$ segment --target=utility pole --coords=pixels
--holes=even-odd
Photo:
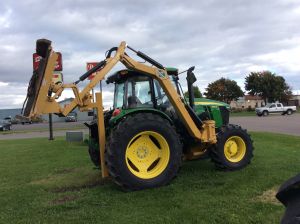
[[[54,140],[53,133],[53,126],[52,117],[52,113],[49,113],[49,140]]]

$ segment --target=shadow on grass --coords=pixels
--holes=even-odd
[[[65,168],[60,170],[56,170],[53,174],[50,175],[45,178],[36,180],[29,183],[32,185],[37,185],[43,188],[47,191],[53,193],[59,193],[79,191],[92,188],[106,184],[110,179],[102,179],[101,174],[99,170],[84,167],[82,168]]]

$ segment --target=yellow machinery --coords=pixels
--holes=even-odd
[[[52,76],[56,60],[58,56],[51,46],[51,41],[45,39],[37,40],[36,53],[42,57],[38,71],[32,77],[28,89],[27,100],[23,115],[30,118],[43,114],[54,113],[66,117],[76,106],[82,111],[87,111],[96,108],[97,113],[100,160],[102,177],[112,176],[117,183],[130,190],[135,190],[160,186],[168,183],[176,174],[180,164],[176,164],[172,169],[172,160],[181,160],[182,154],[181,143],[177,140],[184,137],[173,138],[175,136],[167,137],[154,127],[149,129],[145,128],[138,131],[125,142],[120,154],[121,159],[117,161],[113,158],[119,155],[115,148],[112,152],[118,134],[107,134],[105,125],[102,101],[102,93],[97,93],[94,101],[91,91],[110,71],[120,61],[130,72],[131,79],[135,79],[133,74],[142,74],[154,80],[163,91],[190,138],[195,142],[193,149],[185,157],[192,157],[193,152],[199,152],[217,145],[217,139],[216,130],[221,131],[215,127],[215,121],[211,119],[200,120],[189,106],[188,107],[174,86],[166,70],[162,65],[141,52],[136,51],[123,42],[119,46],[109,50],[105,59],[92,69],[81,76],[79,80],[71,84],[57,83],[52,83]],[[234,155],[236,159],[226,161],[232,164],[229,169],[241,168],[250,162],[252,155],[252,144],[250,138],[243,133],[238,133],[239,128],[231,126],[222,129],[234,129],[232,134],[228,135],[225,139],[221,139],[223,152],[222,158],[226,158],[226,152],[229,158]],[[57,101],[65,88],[72,88],[75,99],[70,103],[62,108]],[[131,119],[141,123],[147,124],[147,119],[157,122],[161,119],[164,127],[163,118],[150,117],[148,109],[141,112],[147,115],[144,119],[134,118],[135,114]],[[87,84],[83,90],[79,91],[77,84],[98,70],[96,76]],[[137,62],[126,53],[126,49],[131,50],[150,64]],[[167,124],[166,131],[173,128],[171,124]],[[124,116],[122,122],[127,125],[126,120],[128,116]],[[128,122],[131,126],[126,128],[132,129],[135,125]],[[175,156],[172,148],[178,148]],[[125,76],[129,73],[124,72],[121,77]],[[110,137],[110,143],[105,141]],[[218,153],[216,148],[212,153]],[[122,173],[125,167],[127,173]],[[115,171],[119,164],[120,168]]]

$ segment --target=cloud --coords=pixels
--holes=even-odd
[[[295,89],[299,89],[300,83],[298,56],[300,47],[299,37],[300,7],[299,1],[285,0],[248,1],[236,0],[223,1],[219,0],[199,1],[152,1],[120,0],[112,2],[107,0],[101,1],[86,0],[46,1],[28,0],[18,2],[10,0],[0,2],[0,82],[8,84],[11,91],[15,88],[19,89],[17,94],[12,91],[0,100],[0,107],[12,107],[20,105],[20,99],[25,97],[27,85],[32,73],[32,54],[35,48],[35,40],[44,37],[52,40],[54,49],[63,53],[64,78],[66,82],[72,82],[85,72],[86,61],[99,61],[103,59],[105,51],[113,46],[117,46],[122,40],[126,40],[129,45],[148,54],[166,66],[177,67],[182,70],[194,65],[196,66],[195,73],[198,79],[197,83],[202,91],[211,82],[223,76],[236,80],[243,88],[243,79],[251,71],[256,70],[267,69],[284,76],[288,83]],[[0,92],[7,91],[8,87],[0,86]],[[13,105],[7,98],[15,98]]]

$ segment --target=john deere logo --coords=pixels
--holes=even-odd
[[[158,74],[160,78],[166,78],[166,72],[165,74],[164,70],[158,70]]]

